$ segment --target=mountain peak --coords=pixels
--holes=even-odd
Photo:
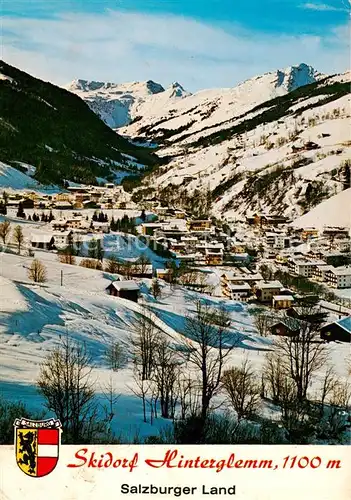
[[[169,88],[171,96],[172,97],[185,97],[191,95],[188,91],[185,90],[183,86],[179,83],[177,82],[173,82]]]
[[[90,81],[82,79],[76,79],[66,86],[67,89],[73,91],[81,91],[86,92],[98,90],[106,85],[105,82]]]
[[[304,63],[299,63],[301,64],[291,66],[283,70],[277,70],[277,82],[276,87],[282,87],[286,89],[286,91],[290,92],[302,86],[314,83],[322,77],[323,75],[317,71],[311,66]]]
[[[151,80],[149,80],[146,82],[146,86],[150,93],[153,94],[157,94],[165,91],[165,89],[158,83]]]

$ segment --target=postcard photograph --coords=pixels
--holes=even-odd
[[[137,480],[117,487],[117,498],[166,498],[188,495],[195,499],[219,495],[240,497],[240,483],[206,484],[206,471],[202,470],[203,486],[191,483],[177,495],[182,469],[212,469],[216,481],[224,468],[267,468],[267,452],[280,449],[279,468],[291,470],[299,487],[303,469],[319,469],[309,497],[322,499],[319,488],[340,484],[337,473],[351,439],[351,183],[350,0],[86,0],[2,0],[0,83],[0,445],[3,461],[11,460],[11,483],[23,480],[37,500],[42,483],[32,479],[57,474],[56,484],[69,488],[59,499],[101,498],[70,484],[73,475],[79,483],[79,467],[123,469],[127,475],[142,462],[152,469],[170,468],[163,480],[172,490],[143,492]],[[17,493],[0,480],[0,490],[8,500],[17,500]],[[279,498],[272,492],[252,495],[244,498]],[[250,455],[246,460],[233,452],[239,447]],[[97,473],[97,489],[108,487]],[[315,446],[323,452],[306,454]]]

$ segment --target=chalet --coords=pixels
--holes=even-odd
[[[221,252],[216,252],[206,249],[205,258],[206,265],[214,266],[217,265],[222,265],[223,263],[223,253]]]
[[[261,302],[271,302],[273,298],[275,295],[279,295],[281,290],[284,286],[278,281],[273,281],[269,282],[261,282],[257,284],[255,288],[256,294],[257,299]]]
[[[189,231],[192,232],[210,232],[212,223],[210,219],[205,219],[207,220],[193,220],[187,221],[187,226]]]
[[[53,230],[54,231],[66,231],[67,227],[67,221],[65,220],[54,220],[51,222],[51,226]]]
[[[68,201],[55,201],[54,204],[54,208],[58,209],[59,210],[71,210],[72,208],[72,204]]]
[[[226,285],[228,286],[224,286],[222,290],[224,295],[229,299],[241,302],[245,302],[250,298],[251,294],[251,288],[249,284],[244,282],[238,282],[240,283],[230,284]]]
[[[142,224],[141,225],[141,231],[143,235],[146,235],[153,236],[154,234],[157,229],[161,229],[163,224],[161,223],[144,223]]]
[[[328,285],[335,288],[342,289],[347,288],[351,288],[351,267],[345,267],[335,268],[328,270],[325,274],[325,279]]]
[[[321,265],[317,265],[314,269],[312,275],[312,277],[314,280],[323,282],[326,281],[326,273],[334,268],[333,266],[329,266],[325,264]]]
[[[26,209],[33,209],[34,207],[34,200],[29,198],[25,198],[22,203],[23,208]]]
[[[270,326],[270,330],[272,335],[277,335],[281,336],[294,337],[298,335],[300,329],[298,324],[293,323],[289,320],[288,322],[281,321],[274,324]]]
[[[155,273],[157,279],[161,279],[169,282],[172,271],[171,269],[164,268],[162,269],[156,269]]]
[[[337,236],[348,238],[350,232],[348,228],[342,227],[335,227],[325,226],[323,230],[323,236],[325,236],[331,239],[336,237]]]
[[[66,247],[69,243],[70,239],[73,235],[72,231],[62,231],[64,232],[59,232],[53,233],[55,247],[58,248],[62,248]]]
[[[294,300],[293,296],[289,295],[275,295],[272,300],[272,304],[275,309],[287,309],[291,307]]]
[[[319,233],[319,230],[315,228],[304,228],[301,234],[302,241],[303,240],[305,241],[311,238],[315,238],[318,237]]]
[[[124,281],[115,281],[110,284],[106,289],[110,295],[117,297],[126,299],[134,302],[138,302],[139,292],[139,288],[138,284],[130,280]]]
[[[54,236],[50,233],[46,234],[42,233],[43,234],[32,234],[30,241],[33,248],[43,249],[48,250],[50,250],[54,248],[54,242],[55,244]]]
[[[82,223],[82,219],[80,217],[78,218],[68,218],[66,221],[66,227],[69,228],[75,229],[76,228],[80,228]]]
[[[351,330],[351,315],[340,320],[324,326],[320,330],[320,336],[323,340],[332,341],[350,342]]]
[[[291,272],[292,270],[295,274],[309,278],[313,276],[314,273],[317,266],[323,266],[325,263],[319,260],[314,260],[314,261],[303,258],[298,258],[290,260],[288,264]]]
[[[104,222],[92,221],[92,227],[94,231],[102,233],[109,233],[110,231],[110,225],[108,222]]]

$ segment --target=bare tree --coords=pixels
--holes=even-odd
[[[104,421],[106,422],[107,426],[107,434],[110,438],[112,434],[111,428],[111,424],[113,419],[115,415],[115,406],[117,402],[121,395],[116,394],[115,388],[112,377],[111,375],[108,382],[102,389],[102,393],[106,401],[106,403],[103,408],[105,415]]]
[[[161,297],[162,293],[161,287],[159,281],[156,279],[155,278],[152,282],[151,288],[153,296],[156,300]]]
[[[35,282],[40,283],[46,282],[47,280],[47,271],[45,266],[40,260],[36,259],[34,259],[28,271],[28,277]]]
[[[320,325],[318,320],[314,321],[314,314],[313,309],[306,307],[301,320],[287,316],[284,319],[284,323],[294,332],[298,326],[297,334],[293,336],[279,336],[275,341],[275,349],[277,354],[280,358],[281,365],[284,373],[293,381],[296,387],[297,397],[299,400],[306,399],[308,388],[317,371],[323,366],[327,359],[326,348],[324,343],[320,341],[319,329]]]
[[[6,245],[6,241],[11,231],[11,225],[9,221],[5,221],[1,223],[0,224],[0,237],[2,240],[4,245]]]
[[[102,270],[102,267],[101,262],[95,259],[90,259],[86,258],[81,261],[79,265],[82,267],[86,267],[86,268],[98,270]]]
[[[327,398],[331,393],[335,393],[336,388],[337,386],[337,382],[336,375],[332,366],[329,366],[326,371],[324,375],[323,381],[320,394],[321,409],[321,413],[323,416],[324,412],[324,405]]]
[[[95,400],[94,384],[91,378],[92,360],[84,345],[73,343],[67,335],[61,340],[61,344],[51,351],[41,365],[37,382],[40,394],[44,397],[46,407],[56,415],[60,420],[67,436],[67,440],[77,444],[83,438],[89,440],[100,430],[97,419],[97,407]]]
[[[269,332],[269,323],[270,325],[269,318],[264,314],[258,314],[254,316],[253,323],[256,328],[261,336],[267,336]]]
[[[187,377],[179,377],[177,384],[177,392],[179,396],[180,415],[180,419],[183,420],[189,416],[191,417],[199,414],[200,405],[201,397],[201,388],[199,384],[189,376]]]
[[[143,410],[143,420],[146,424],[147,420],[147,415],[146,408],[147,400],[147,396],[150,390],[151,382],[152,381],[143,379],[139,371],[140,370],[135,369],[133,378],[134,384],[130,388],[134,395],[142,400]]]
[[[256,376],[253,370],[250,362],[246,358],[240,367],[234,367],[228,370],[223,373],[222,382],[223,388],[226,393],[233,408],[236,411],[238,422],[244,418],[250,418],[256,411],[258,407],[260,399],[259,393],[260,391],[259,386],[256,382]]]
[[[177,400],[177,381],[179,377],[179,361],[178,357],[165,336],[161,336],[157,339],[154,351],[154,372],[153,379],[156,385],[161,408],[161,415],[165,418],[173,418]]]
[[[111,255],[107,261],[107,263],[105,267],[105,271],[106,271],[113,274],[118,274],[121,272],[122,266],[121,262],[118,260],[116,256],[112,255]]]
[[[135,323],[134,330],[130,340],[135,367],[137,366],[143,380],[151,380],[154,368],[154,359],[155,349],[158,341],[159,331],[155,326],[153,321],[152,321],[150,312],[145,307],[143,313],[137,316]]]
[[[139,274],[146,274],[148,267],[151,263],[150,259],[143,254],[139,257],[139,258],[135,263],[136,268],[137,268]]]
[[[17,245],[18,250],[18,254],[22,253],[21,252],[21,248],[24,241],[24,235],[21,226],[17,225],[14,229],[13,236],[14,241]]]
[[[237,338],[229,338],[227,328],[230,325],[228,312],[222,307],[215,308],[210,306],[203,301],[199,300],[195,303],[195,313],[187,316],[186,319],[182,344],[183,351],[188,361],[197,371],[201,380],[201,418],[205,420],[210,408],[210,404],[213,397],[218,391],[220,384],[224,367],[228,357],[237,342]]]
[[[110,369],[116,372],[122,368],[125,362],[125,355],[124,350],[120,342],[116,341],[111,343],[106,347],[105,358],[107,362]]]
[[[268,392],[272,398],[275,403],[280,403],[286,376],[286,374],[281,362],[279,355],[275,352],[267,354],[264,366],[263,377],[264,383],[267,388]]]
[[[67,250],[66,251],[60,252],[58,255],[59,260],[60,262],[65,264],[76,265],[76,259],[74,255]]]

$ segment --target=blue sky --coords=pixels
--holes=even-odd
[[[173,81],[178,81],[191,91],[212,87],[228,87],[255,75],[302,62],[312,65],[322,72],[344,72],[349,66],[350,0],[213,0],[0,0],[2,11],[2,58],[40,78],[63,84],[75,78],[82,78],[117,82],[152,79],[167,86]]]

